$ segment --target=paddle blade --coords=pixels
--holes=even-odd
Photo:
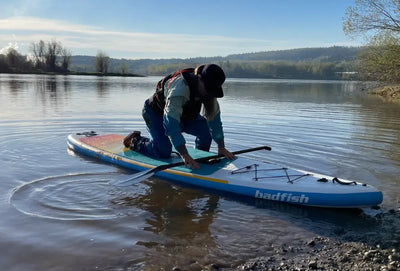
[[[115,180],[110,181],[109,183],[112,185],[123,187],[130,186],[136,183],[138,183],[151,177],[155,174],[154,173],[148,170],[148,171],[141,172],[131,175],[128,177],[123,178]]]

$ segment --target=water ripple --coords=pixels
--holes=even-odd
[[[112,187],[108,184],[109,180],[115,178],[116,173],[80,173],[68,175],[48,177],[40,179],[21,185],[14,190],[10,198],[10,202],[18,211],[31,216],[60,220],[94,220],[113,219],[132,214],[132,212],[142,212],[132,207],[128,208],[114,203],[117,198],[130,197],[134,197],[145,191],[135,188],[134,192],[131,190],[123,192]]]

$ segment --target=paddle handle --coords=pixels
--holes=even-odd
[[[267,146],[258,146],[260,147],[251,148],[237,151],[231,152],[236,155],[236,154],[240,154],[250,152],[261,150],[266,150],[271,151],[271,147]],[[220,157],[221,157],[221,155],[217,155]]]

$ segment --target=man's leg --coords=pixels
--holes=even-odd
[[[172,150],[172,145],[169,139],[165,134],[165,130],[163,126],[163,116],[151,109],[147,101],[146,101],[143,109],[142,114],[147,126],[147,130],[149,131],[151,138],[147,138],[143,137],[139,140],[135,151],[137,151],[148,156],[159,158],[170,158]]]
[[[183,132],[196,136],[195,144],[196,148],[201,150],[208,151],[209,151],[211,145],[212,139],[207,122],[207,120],[203,117],[199,115],[196,120],[182,122],[184,127]]]

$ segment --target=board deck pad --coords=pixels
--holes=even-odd
[[[174,163],[182,161],[182,159],[175,154],[172,155],[171,158],[166,159],[154,158],[146,156],[127,148],[122,144],[124,136],[116,134],[109,134],[105,135],[91,136],[81,138],[80,141],[88,145],[111,153],[115,153],[125,158],[134,160],[143,163],[155,166]],[[201,164],[200,169],[195,170],[196,174],[205,175],[209,175],[217,171],[232,162],[227,159],[221,159],[221,161],[217,164],[210,165],[205,163]],[[215,155],[215,153],[194,149],[189,148],[188,151],[192,158],[196,159],[205,157]],[[192,172],[193,170],[189,168],[185,168],[184,166],[173,168],[183,172]]]

